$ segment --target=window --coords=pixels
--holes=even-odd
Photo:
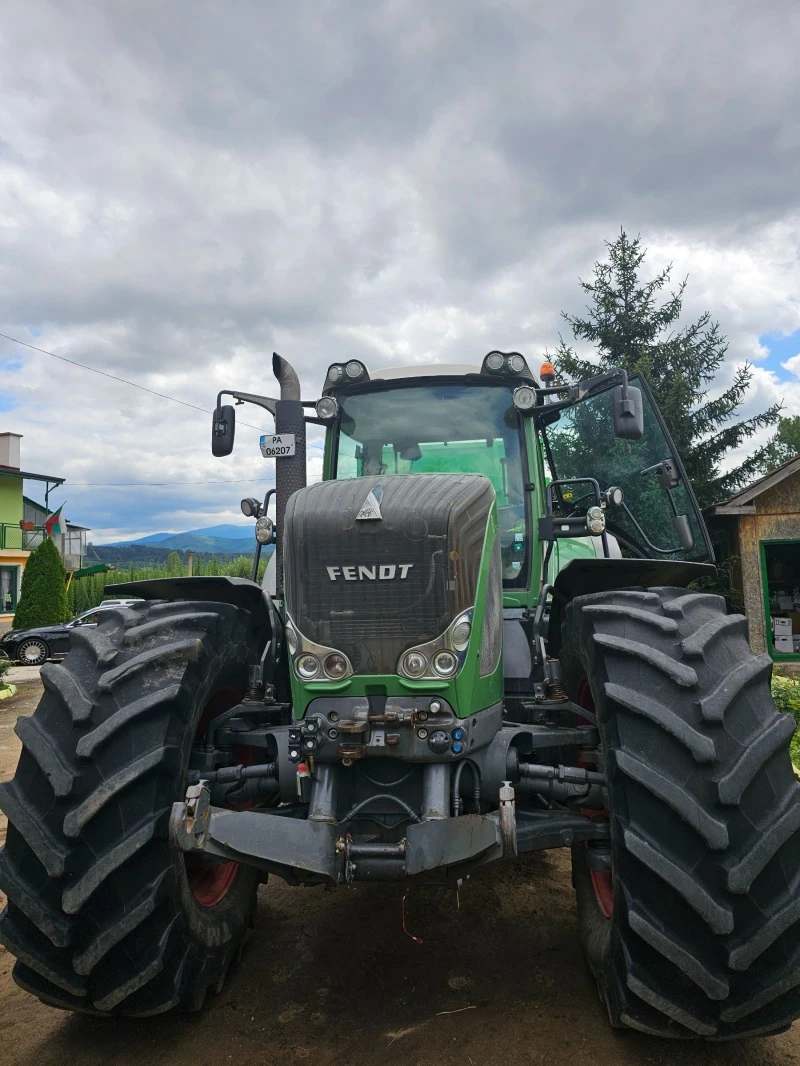
[[[776,656],[795,655],[800,659],[800,540],[779,542],[764,542],[760,544],[769,650]]]
[[[613,432],[612,390],[600,393],[563,411],[557,421],[546,430],[549,464],[556,479],[594,478],[602,491],[614,485],[622,488],[625,497],[620,507],[609,506],[606,512],[607,530],[617,537],[630,554],[646,558],[668,558],[704,561],[712,556],[704,524],[691,489],[683,475],[675,450],[644,382],[634,377],[631,383],[642,389],[644,412],[644,437],[637,441],[618,439]],[[585,484],[565,487],[560,491],[563,513],[580,513],[596,501]],[[668,490],[659,480],[659,468],[666,460],[671,461],[676,475]],[[679,516],[684,516],[691,535],[692,547],[682,546],[676,526]]]
[[[0,571],[0,613],[13,613],[16,609],[18,596],[19,574],[20,567],[16,566],[1,566]]]
[[[372,390],[338,396],[343,413],[335,446],[335,479],[347,479],[372,475],[401,475],[431,473],[481,473],[490,480],[496,492],[501,544],[504,584],[509,587],[525,587],[530,553],[530,531],[525,487],[526,473],[523,432],[512,399],[512,387],[438,383]]]

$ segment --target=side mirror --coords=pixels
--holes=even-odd
[[[618,438],[630,440],[641,440],[644,434],[644,417],[641,390],[633,386],[627,386],[627,397],[623,386],[616,386],[613,391],[613,417],[614,433]]]
[[[216,457],[223,457],[231,454],[234,445],[235,423],[235,408],[231,405],[225,405],[216,407],[212,417],[212,454]]]

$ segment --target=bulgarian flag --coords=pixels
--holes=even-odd
[[[45,525],[46,534],[51,537],[62,534],[61,518],[61,514],[63,507],[63,503],[57,510],[46,518]]]

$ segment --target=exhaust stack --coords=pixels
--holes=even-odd
[[[275,423],[275,434],[295,434],[295,454],[291,457],[277,458],[276,463],[276,592],[278,597],[283,597],[283,538],[286,507],[289,498],[295,491],[306,486],[306,426],[302,405],[299,379],[293,367],[277,353],[273,353],[273,372],[280,386],[280,399],[276,402]]]

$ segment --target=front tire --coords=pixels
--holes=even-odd
[[[607,773],[611,839],[610,874],[587,846],[574,848],[573,867],[583,947],[613,1024],[667,1037],[725,1039],[771,1034],[787,1028],[800,1012],[800,789],[787,754],[794,719],[777,713],[769,691],[771,659],[750,652],[743,616],[727,616],[722,599],[676,588],[610,592],[577,598],[569,605],[563,631],[563,668],[574,699],[589,689],[596,709]]]
[[[15,656],[18,662],[24,666],[38,666],[44,663],[47,659],[49,655],[48,645],[38,638],[33,638],[22,641],[16,648]]]
[[[105,612],[97,628],[76,630],[72,649],[62,665],[48,664],[41,670],[45,692],[33,717],[19,719],[16,729],[23,746],[15,778],[0,787],[0,806],[9,819],[7,843],[0,853],[0,885],[9,900],[0,920],[0,940],[18,958],[12,975],[18,984],[52,1006],[98,1014],[151,1015],[177,1006],[199,1009],[210,986],[219,989],[232,962],[239,956],[253,911],[258,874],[240,865],[209,894],[180,853],[169,844],[168,821],[172,803],[184,797],[190,750],[210,706],[214,714],[238,701],[247,683],[247,665],[257,657],[258,641],[249,613],[228,605],[213,603],[146,603]]]

